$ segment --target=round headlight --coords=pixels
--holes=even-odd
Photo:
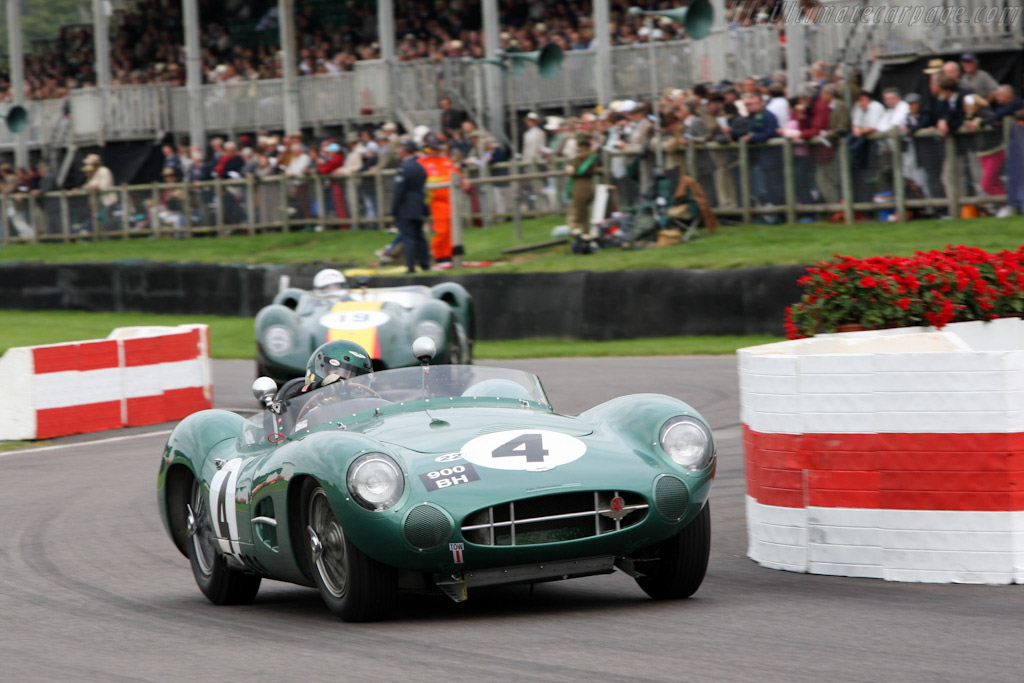
[[[283,325],[273,325],[266,329],[263,334],[263,345],[265,349],[274,354],[279,355],[285,354],[291,350],[294,344],[291,330]]]
[[[660,445],[673,461],[682,466],[692,470],[702,470],[709,465],[714,455],[714,448],[710,432],[705,426],[693,418],[689,417],[676,417],[669,420],[662,426],[659,436]]]
[[[349,468],[347,476],[347,488],[357,503],[370,510],[385,510],[397,503],[404,491],[404,477],[401,469],[393,459],[383,453],[369,453],[357,458]]]
[[[442,326],[438,322],[431,320],[423,320],[415,325],[413,337],[416,338],[425,336],[433,340],[436,346],[440,347],[444,340],[444,331]]]

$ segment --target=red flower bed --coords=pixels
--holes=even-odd
[[[868,329],[897,326],[928,326],[941,327],[951,322],[992,319],[1024,313],[1024,249],[994,253],[963,245],[925,252],[917,252],[911,257],[884,256],[861,259],[836,255],[832,261],[818,263],[797,281],[805,291],[800,301],[785,310],[786,335],[792,339],[810,336],[820,332],[834,332],[841,325],[858,325]]]

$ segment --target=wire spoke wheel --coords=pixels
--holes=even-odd
[[[208,506],[199,481],[194,479],[192,488],[191,507],[196,527],[191,539],[194,549],[196,561],[202,574],[208,576],[213,573],[216,554],[208,511]]]
[[[348,559],[344,532],[331,510],[328,500],[322,488],[318,488],[311,496],[309,506],[310,525],[321,542],[321,552],[315,560],[316,569],[328,592],[336,598],[343,598],[348,589],[349,578]]]

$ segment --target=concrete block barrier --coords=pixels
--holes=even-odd
[[[140,327],[115,329],[107,339],[9,349],[0,359],[0,375],[7,380],[5,391],[0,396],[0,440],[33,440],[133,426],[153,424],[180,419],[196,411],[212,407],[213,392],[209,358],[209,338],[207,325],[183,325],[176,327]]]
[[[956,323],[938,331],[916,328],[831,335],[748,348],[738,352],[747,487],[748,556],[764,566],[791,571],[903,581],[1004,584],[1024,582],[1024,342],[1024,320],[1002,319],[991,322]]]

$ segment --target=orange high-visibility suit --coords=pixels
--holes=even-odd
[[[432,254],[435,261],[450,260],[452,256],[451,225],[451,197],[449,188],[428,190],[430,212],[433,222]],[[418,160],[427,172],[427,183],[450,183],[451,175],[458,170],[455,165],[449,158],[442,156],[425,156]]]

